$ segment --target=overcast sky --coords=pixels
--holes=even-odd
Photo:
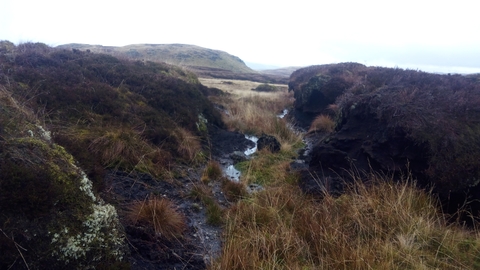
[[[125,1],[87,0],[79,1],[57,0],[0,0],[0,40],[9,40],[15,43],[24,42],[42,42],[52,46],[70,43],[81,43],[120,46],[141,43],[163,44],[172,43],[191,44],[224,51],[239,57],[244,61],[277,66],[298,66],[353,61],[369,65],[409,68],[435,72],[454,72],[465,73],[480,72],[480,28],[479,3],[472,0],[443,1],[403,0],[399,1],[349,0],[308,1],[302,0],[289,1],[251,0],[234,1],[198,0],[145,0]]]

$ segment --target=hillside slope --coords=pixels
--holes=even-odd
[[[146,61],[150,61],[158,63],[166,63],[183,67],[194,73],[199,77],[247,80],[269,83],[281,83],[286,84],[288,81],[288,76],[281,74],[274,74],[260,73],[251,69],[239,58],[222,51],[199,47],[194,45],[176,44],[137,44],[120,47],[82,44],[64,44],[56,47],[60,49],[73,49],[86,52],[105,53],[123,59]]]
[[[121,47],[81,44],[66,44],[58,46],[58,48],[78,49],[83,51],[88,49],[92,52],[110,54],[122,58],[126,58],[134,60],[142,60],[157,62],[164,62],[169,64],[187,67],[205,67],[225,70],[237,73],[256,73],[247,66],[240,58],[219,50],[214,50],[193,45],[179,44],[134,44]]]
[[[282,67],[284,68],[269,69],[259,70],[258,72],[262,74],[269,75],[279,76],[284,77],[290,77],[292,73],[299,69],[303,68],[301,67]]]
[[[42,44],[22,44],[18,48],[6,49],[2,61],[4,75],[1,83],[11,90],[13,94],[22,100],[49,123],[47,127],[53,131],[57,140],[62,141],[67,148],[74,148],[86,143],[82,148],[87,149],[100,134],[110,134],[106,140],[122,140],[122,134],[134,135],[139,141],[127,143],[145,143],[153,147],[160,146],[172,156],[181,156],[178,147],[181,143],[181,133],[189,132],[195,135],[202,135],[197,126],[200,117],[212,124],[222,125],[219,115],[205,95],[209,90],[200,84],[196,76],[177,67],[159,63],[122,60],[109,55],[50,48]],[[124,160],[110,163],[101,151],[102,147],[110,146],[107,142],[96,141],[95,153],[108,164],[126,167],[137,165],[134,157],[129,163]],[[91,161],[91,157],[85,157],[86,162]],[[169,155],[161,155],[165,158]]]
[[[173,241],[155,233],[148,223],[128,220],[129,207],[139,201],[157,198],[156,194],[176,194],[175,202],[167,201],[171,211],[177,211],[175,204],[181,200],[184,211],[193,203],[185,197],[188,191],[178,192],[187,185],[174,177],[182,176],[191,184],[193,176],[186,177],[187,169],[190,174],[205,162],[210,152],[210,130],[223,126],[220,115],[207,98],[207,94],[216,91],[201,85],[194,74],[168,64],[123,60],[104,54],[52,48],[40,43],[29,43],[17,45],[3,40],[0,44],[0,193],[0,269],[25,269],[65,268],[80,269],[124,269],[129,263],[161,265],[171,269],[174,265],[202,267],[203,259],[190,238]],[[181,225],[178,234],[195,229]],[[154,254],[155,260],[149,260],[143,253]],[[135,245],[142,246],[141,255]],[[123,187],[115,189],[113,183]]]

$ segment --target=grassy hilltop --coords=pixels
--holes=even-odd
[[[89,50],[93,52],[111,54],[121,58],[127,58],[135,60],[143,60],[157,62],[163,62],[174,65],[189,67],[201,67],[216,68],[230,71],[238,73],[255,73],[239,58],[223,51],[208,49],[193,45],[179,44],[136,44],[119,47],[111,46],[92,45],[84,44],[66,44],[58,46],[58,48],[64,48],[84,50]]]
[[[204,77],[222,78],[246,80],[277,83],[287,83],[289,74],[281,73],[266,73],[254,71],[250,68],[238,57],[223,51],[209,49],[193,45],[179,44],[134,44],[121,47],[81,44],[64,44],[56,47],[66,49],[77,49],[77,50],[108,54],[123,59],[158,62],[162,62],[186,68],[199,76]]]

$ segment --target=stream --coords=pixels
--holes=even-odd
[[[228,164],[223,168],[224,174],[229,179],[233,181],[239,181],[239,178],[241,174],[241,172],[234,167],[234,164],[230,164],[226,163]],[[248,149],[243,152],[244,156],[245,155],[246,159],[249,159],[253,153],[257,152],[257,145],[258,137],[255,136],[245,135],[245,138],[251,141],[255,144],[254,147]]]
[[[233,163],[233,158],[230,163],[230,159],[228,162],[223,162],[223,168],[224,176],[233,181],[237,181],[238,183],[241,173],[240,171],[236,169]],[[253,135],[245,135],[245,138],[251,141],[255,144],[253,147],[249,148],[243,152],[244,155],[246,159],[252,158],[251,157],[251,155],[255,153],[257,150],[257,142],[259,138]],[[289,111],[288,109],[284,109],[280,114],[276,114],[278,118],[283,118],[287,115]],[[232,153],[237,155],[240,153]]]

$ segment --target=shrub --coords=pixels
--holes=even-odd
[[[271,85],[266,83],[265,83],[257,86],[256,88],[252,89],[252,90],[260,92],[274,92],[278,90],[277,87]]]
[[[134,224],[143,224],[147,225],[154,230],[155,233],[164,237],[167,239],[173,239],[181,236],[186,228],[186,224],[185,217],[175,209],[175,205],[167,199],[154,197],[143,201],[138,201],[133,203],[128,210],[128,219]]]
[[[151,173],[158,175],[158,169],[176,157],[180,160],[195,158],[200,147],[199,139],[187,132],[196,132],[196,123],[200,114],[204,117],[206,123],[222,126],[221,117],[204,94],[211,91],[200,84],[194,74],[166,64],[147,62],[135,62],[116,58],[109,55],[70,50],[51,48],[42,44],[27,43],[17,46],[8,42],[0,42],[0,49],[0,95],[1,99],[9,102],[8,110],[12,107],[21,105],[31,111],[30,115],[38,115],[48,120],[46,128],[52,131],[55,141],[71,152],[91,178],[101,179],[102,175],[96,175],[96,168],[105,166]],[[8,101],[13,97],[18,100],[20,104],[15,104]],[[183,128],[186,132],[176,131],[177,126]],[[11,93],[5,93],[4,88],[8,88]]]

